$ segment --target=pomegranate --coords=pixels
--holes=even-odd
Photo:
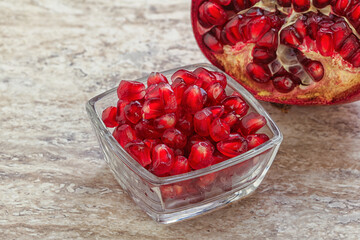
[[[303,105],[321,105],[345,103],[360,100],[360,5],[359,0],[211,0],[192,0],[192,26],[197,43],[204,54],[214,65],[222,69],[236,79],[258,99],[277,103]],[[199,85],[206,90],[211,101],[216,102],[223,98],[221,88],[217,85],[212,85],[210,90],[205,89],[203,85]],[[200,71],[194,75],[200,78],[208,73]],[[226,112],[230,109],[224,103]]]

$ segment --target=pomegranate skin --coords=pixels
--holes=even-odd
[[[262,85],[251,80],[246,72],[246,65],[251,62],[251,58],[248,57],[256,44],[247,43],[239,50],[240,54],[236,56],[245,60],[235,62],[232,54],[229,58],[222,53],[211,52],[208,47],[203,44],[203,36],[208,32],[213,32],[199,23],[198,12],[199,6],[206,0],[192,0],[191,13],[191,18],[194,35],[200,49],[208,60],[214,65],[227,73],[242,85],[259,100],[283,104],[296,105],[327,105],[342,104],[360,100],[360,69],[353,69],[345,74],[341,71],[337,71],[337,69],[343,70],[349,66],[342,61],[340,61],[335,71],[330,61],[323,62],[325,70],[324,78],[320,81],[315,83],[313,87],[308,88],[304,90],[296,86],[292,91],[285,93],[279,92],[271,85]],[[319,60],[318,55],[323,59],[325,58],[317,52],[313,60]],[[343,15],[349,14],[350,10]],[[348,81],[343,82],[344,79],[348,79]],[[230,6],[226,6],[228,11]],[[327,74],[331,71],[331,74]]]

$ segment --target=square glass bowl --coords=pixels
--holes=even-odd
[[[257,100],[236,81],[225,73],[228,83],[225,91],[229,94],[235,91],[241,94],[250,107],[249,112],[256,112],[264,116],[268,123],[259,131],[269,136],[270,140],[265,143],[238,156],[217,164],[205,168],[179,175],[164,177],[157,177],[144,168],[121,147],[112,135],[112,130],[107,128],[101,120],[102,111],[109,106],[116,106],[117,100],[117,87],[109,90],[89,100],[86,105],[86,109],[99,142],[106,161],[120,185],[147,214],[156,221],[162,223],[171,223],[197,216],[223,206],[251,194],[260,184],[264,178],[276,155],[283,138],[277,126]],[[199,67],[203,67],[209,70],[223,72],[219,69],[209,64],[195,64],[161,72],[170,80],[172,74],[181,68],[192,71]],[[136,80],[146,85],[147,76]]]

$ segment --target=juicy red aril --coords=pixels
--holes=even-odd
[[[276,56],[276,52],[272,49],[270,49],[262,47],[254,47],[252,52],[253,60],[254,62],[258,63],[262,63],[266,64],[271,62],[271,61],[275,60]]]
[[[151,152],[152,150],[156,145],[161,144],[161,143],[160,139],[146,139],[142,141],[144,142],[144,144],[146,145],[150,148]]]
[[[117,127],[114,131],[112,135],[118,142],[122,147],[125,147],[126,144],[133,141],[137,139],[136,133],[134,129],[129,125],[128,124],[124,124],[122,125]]]
[[[207,108],[205,108],[195,113],[194,118],[194,128],[195,132],[201,136],[209,136],[210,133],[209,133],[211,122],[213,118],[213,115],[211,111]]]
[[[199,177],[198,181],[196,182],[196,186],[203,191],[210,191],[216,179],[217,175],[217,173],[212,173]]]
[[[225,89],[227,85],[227,81],[226,77],[223,73],[219,72],[212,72],[212,73],[215,77],[216,81],[221,85],[223,89]]]
[[[230,4],[232,0],[213,0],[216,2],[224,6],[226,6]]]
[[[205,142],[198,142],[191,147],[191,151],[188,159],[190,167],[194,169],[199,169],[210,166],[211,165],[213,160],[212,155],[213,151],[211,147]]]
[[[242,134],[243,136],[247,136],[247,135],[256,133],[256,132],[266,124],[266,120],[263,116],[253,112],[251,112],[240,120],[239,125],[239,130]]]
[[[210,135],[212,139],[216,142],[226,139],[229,136],[230,132],[230,126],[223,120],[219,118],[216,118],[216,119],[212,121],[210,128]]]
[[[180,78],[184,80],[187,85],[191,85],[195,83],[198,79],[196,75],[193,73],[189,71],[182,69],[180,69],[173,74],[171,78],[172,82],[173,82],[178,78]]]
[[[162,82],[164,83],[168,83],[168,81],[166,77],[162,74],[157,72],[152,72],[149,76],[147,80],[147,85],[149,86],[154,84],[158,84]]]
[[[154,120],[154,124],[155,128],[161,130],[165,129],[172,128],[176,125],[176,114],[174,113],[168,113],[170,114],[166,114],[159,117]]]
[[[299,46],[303,42],[303,38],[301,36],[293,26],[288,26],[281,31],[280,35],[280,39],[281,43],[287,45],[295,47]]]
[[[221,117],[223,114],[225,110],[223,106],[217,105],[219,106],[213,106],[205,108],[209,110],[210,110],[212,114],[212,118],[214,119],[218,117]]]
[[[213,164],[216,164],[224,161],[229,159],[230,158],[226,156],[219,152],[220,151],[215,150],[212,157],[213,159]]]
[[[150,171],[157,176],[163,176],[170,172],[173,166],[175,158],[172,149],[167,146],[164,144],[157,144],[152,151],[151,158],[152,156],[152,163],[150,167]]]
[[[130,81],[122,80],[119,85],[117,89],[117,94],[119,99],[122,100],[130,101],[139,100],[143,98],[145,94],[145,85],[142,83],[134,81]]]
[[[345,14],[350,6],[351,6],[352,2],[351,0],[335,0],[337,1],[333,1],[332,6],[333,11],[337,14],[340,15],[344,15],[344,12]]]
[[[319,81],[323,78],[324,74],[324,68],[322,64],[318,61],[313,61],[311,60],[304,64],[305,71],[306,70],[314,81]]]
[[[248,135],[246,138],[246,140],[248,144],[248,150],[252,149],[268,141],[269,139],[269,137],[265,134],[251,134],[253,135]]]
[[[359,41],[354,34],[351,34],[344,42],[342,46],[339,51],[339,54],[346,60],[348,60],[356,51],[359,47]]]
[[[165,112],[169,113],[176,112],[177,108],[177,99],[173,90],[169,84],[167,83],[160,83],[159,85],[158,83],[159,89],[159,94],[163,104]]]
[[[112,128],[118,126],[118,121],[117,123],[116,118],[117,108],[112,106],[107,108],[102,112],[102,120],[104,123],[106,127]]]
[[[247,27],[247,39],[251,41],[252,42],[257,42],[271,27],[270,23],[267,17],[265,16],[259,16],[250,21],[249,25]]]
[[[316,35],[318,30],[319,21],[320,22],[322,18],[314,13],[312,12],[311,11],[306,21],[307,28],[307,32],[310,38],[314,40],[316,39]]]
[[[317,8],[323,8],[329,5],[331,1],[332,0],[313,0],[313,5]]]
[[[192,134],[194,130],[193,121],[193,116],[189,113],[184,113],[177,122],[176,127],[178,129],[186,135],[188,136]]]
[[[232,1],[234,6],[237,11],[240,11],[245,9],[249,7],[250,7],[250,3],[249,0],[234,0]]]
[[[350,11],[349,11],[347,15],[347,19],[351,22],[354,27],[357,28],[360,26],[360,3],[358,3],[358,4],[352,7]]]
[[[176,175],[186,173],[190,171],[191,171],[191,169],[187,158],[183,156],[176,156],[174,162],[174,163],[171,170],[170,171],[170,175]]]
[[[265,65],[257,63],[249,63],[246,67],[246,71],[250,78],[257,82],[261,83],[265,83],[269,81],[271,76],[270,70],[269,69],[267,65]]]
[[[292,0],[277,0],[278,4],[283,7],[291,7]]]
[[[305,38],[307,34],[307,27],[305,23],[305,18],[307,17],[303,16],[301,17],[295,22],[293,26],[296,31],[300,37],[301,38]]]
[[[132,101],[125,106],[124,111],[125,116],[127,120],[134,124],[135,124],[140,121],[141,117],[141,113],[142,107],[141,103],[138,101]]]
[[[243,153],[247,151],[247,143],[245,139],[243,138],[239,139],[229,140],[224,140],[217,143],[217,150],[226,156],[231,157],[235,157],[242,153]]]
[[[200,6],[199,11],[199,18],[204,26],[207,27],[213,25],[221,25],[225,23],[227,19],[227,15],[223,8],[219,5],[215,3],[211,2],[205,2]]]
[[[187,109],[192,113],[194,113],[202,109],[207,100],[207,95],[204,89],[197,87],[199,86],[193,85],[186,89],[183,95],[182,104],[183,107]]]
[[[150,148],[143,142],[139,140],[140,141],[134,141],[127,144],[126,143],[125,149],[141,166],[145,167],[149,165],[152,161],[150,155]]]
[[[217,81],[215,76],[208,70],[204,68],[200,67],[201,68],[197,68],[193,73],[198,77],[198,81],[194,83],[206,91],[209,86]]]
[[[333,34],[329,29],[324,28],[320,28],[319,32],[317,33],[317,37],[316,41],[317,47],[320,53],[324,56],[330,56],[334,53]]]
[[[206,142],[210,147],[213,152],[215,148],[214,147],[212,143],[206,138],[199,135],[194,135],[189,138],[187,146],[187,150],[190,152],[193,145],[194,145],[200,142]]]
[[[183,79],[179,77],[180,78],[176,78],[174,82],[173,82],[171,86],[174,92],[176,99],[176,100],[178,107],[181,103],[183,96],[184,91],[186,90],[187,86]]]
[[[354,67],[360,67],[360,48],[351,58],[349,61]]]
[[[210,33],[208,33],[203,36],[203,41],[206,46],[212,51],[216,53],[223,53],[223,46],[221,42],[213,35]]]
[[[351,32],[351,30],[345,22],[338,22],[331,26],[330,29],[332,30],[334,39],[333,37],[333,39],[336,52],[337,51],[340,49],[346,39],[350,36]]]
[[[238,118],[235,112],[233,111],[231,112],[230,112],[222,118],[224,121],[225,122],[231,127],[235,125],[237,123],[238,119]]]
[[[145,101],[143,106],[142,109],[142,117],[145,119],[151,119],[156,118],[162,115],[164,110],[163,102],[162,102],[160,98],[150,98]]]
[[[302,12],[308,10],[310,7],[310,0],[293,0],[293,6],[295,11],[298,12]]]
[[[162,136],[162,132],[161,132],[154,127],[149,120],[143,119],[138,123],[136,124],[134,128],[136,132],[137,136],[141,137],[142,138],[159,138]]]
[[[244,116],[247,112],[249,108],[249,107],[247,104],[241,97],[237,96],[228,96],[222,101],[222,105],[223,105],[225,109],[225,113],[228,113],[234,111],[237,115]]]
[[[172,148],[178,148],[180,149],[186,146],[187,140],[186,136],[180,131],[174,128],[169,128],[171,129],[167,129],[163,134],[161,138],[162,142],[166,144],[168,146]]]
[[[117,105],[116,121],[120,124],[122,124],[126,123],[126,120],[125,113],[124,109],[128,103],[127,101],[123,100],[118,100]]]
[[[229,41],[229,44],[233,45],[240,41],[244,40],[244,37],[241,31],[240,30],[239,25],[241,20],[240,19],[238,16],[236,16],[228,22],[225,26],[224,28],[224,32],[226,37],[226,40]]]
[[[273,48],[273,49],[277,48],[278,42],[278,31],[274,29],[272,29],[263,35],[263,36],[256,44],[259,46],[269,48]]]
[[[291,91],[295,88],[296,84],[291,80],[290,76],[284,75],[286,76],[280,76],[274,77],[272,81],[274,86],[279,92],[286,93]]]
[[[209,103],[213,104],[217,104],[223,100],[226,96],[225,90],[221,85],[220,83],[216,82],[215,82],[206,89],[208,90],[206,90],[209,102]]]

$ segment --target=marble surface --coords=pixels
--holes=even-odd
[[[192,35],[189,13],[190,1],[178,0],[167,1],[157,0],[123,0],[119,1],[103,0],[78,1],[68,0],[20,0],[16,1],[0,1],[0,239],[275,239],[359,239],[360,228],[360,102],[330,107],[293,107],[286,113],[268,103],[263,104],[284,132],[284,142],[264,182],[253,195],[210,214],[191,220],[168,226],[157,224],[144,214],[122,190],[115,180],[105,163],[85,112],[84,105],[89,98],[117,85],[120,79],[135,79],[155,70],[164,70],[186,64],[206,61],[197,46]]]

